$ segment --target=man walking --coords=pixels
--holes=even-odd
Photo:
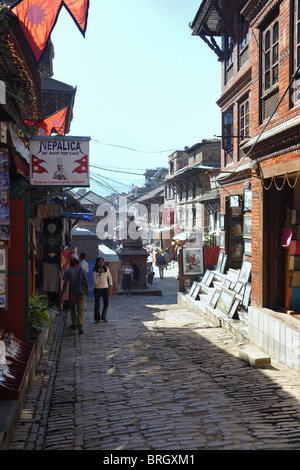
[[[71,255],[70,262],[71,265],[69,269],[64,272],[63,279],[64,283],[63,287],[62,296],[66,291],[69,284],[69,297],[71,313],[71,328],[74,329],[78,328],[79,335],[83,333],[83,328],[85,317],[85,310],[86,298],[88,294],[89,288],[88,273],[80,266],[78,257],[75,253]]]
[[[166,263],[164,256],[161,253],[157,258],[156,262],[159,269],[159,273],[161,280],[163,277],[164,267]]]

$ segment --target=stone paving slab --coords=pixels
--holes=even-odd
[[[16,426],[10,449],[38,450],[167,451],[224,450],[292,450],[300,448],[300,377],[298,373],[275,361],[259,370],[239,358],[239,350],[244,344],[223,328],[213,326],[197,313],[188,311],[177,303],[177,279],[167,272],[164,280],[154,279],[162,290],[163,296],[111,296],[107,323],[94,324],[93,319],[93,302],[89,301],[83,336],[69,329],[70,315],[62,315],[48,352],[43,358],[23,412]],[[31,426],[24,428],[29,416]]]

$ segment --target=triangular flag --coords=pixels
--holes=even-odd
[[[44,135],[49,136],[54,128],[60,136],[61,135],[65,135],[65,125],[66,115],[68,110],[68,106],[51,115],[47,117],[36,125],[38,135]]]
[[[19,0],[11,6],[11,10],[17,17],[21,28],[24,34],[37,62],[41,59],[43,53],[62,6],[65,5],[84,36],[86,30],[89,0],[70,0],[66,1],[60,0]]]
[[[73,172],[80,173],[87,173],[87,155],[86,155],[79,160],[77,160],[74,162],[79,164],[79,166],[74,169]]]
[[[45,168],[40,165],[46,161],[44,160],[42,160],[37,157],[34,155],[32,155],[32,172],[34,173],[38,173],[40,174],[45,172],[49,173],[48,172]]]

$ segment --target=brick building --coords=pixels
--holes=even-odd
[[[223,250],[228,254],[228,267],[240,268],[244,260],[250,260],[252,265],[251,280],[252,286],[251,305],[248,311],[249,340],[254,342],[271,355],[300,371],[300,323],[297,314],[300,310],[300,287],[296,262],[299,254],[297,226],[300,204],[300,184],[299,180],[300,164],[300,114],[299,72],[300,58],[300,0],[243,0],[203,0],[191,25],[193,35],[200,36],[215,53],[222,65],[220,106],[222,123],[222,139],[221,174],[218,178],[221,198],[221,211],[224,221],[224,241]],[[282,244],[283,229],[290,229],[292,240]]]

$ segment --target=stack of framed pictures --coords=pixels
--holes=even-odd
[[[207,287],[210,287],[214,278],[214,272],[207,269],[201,281],[201,284]]]

